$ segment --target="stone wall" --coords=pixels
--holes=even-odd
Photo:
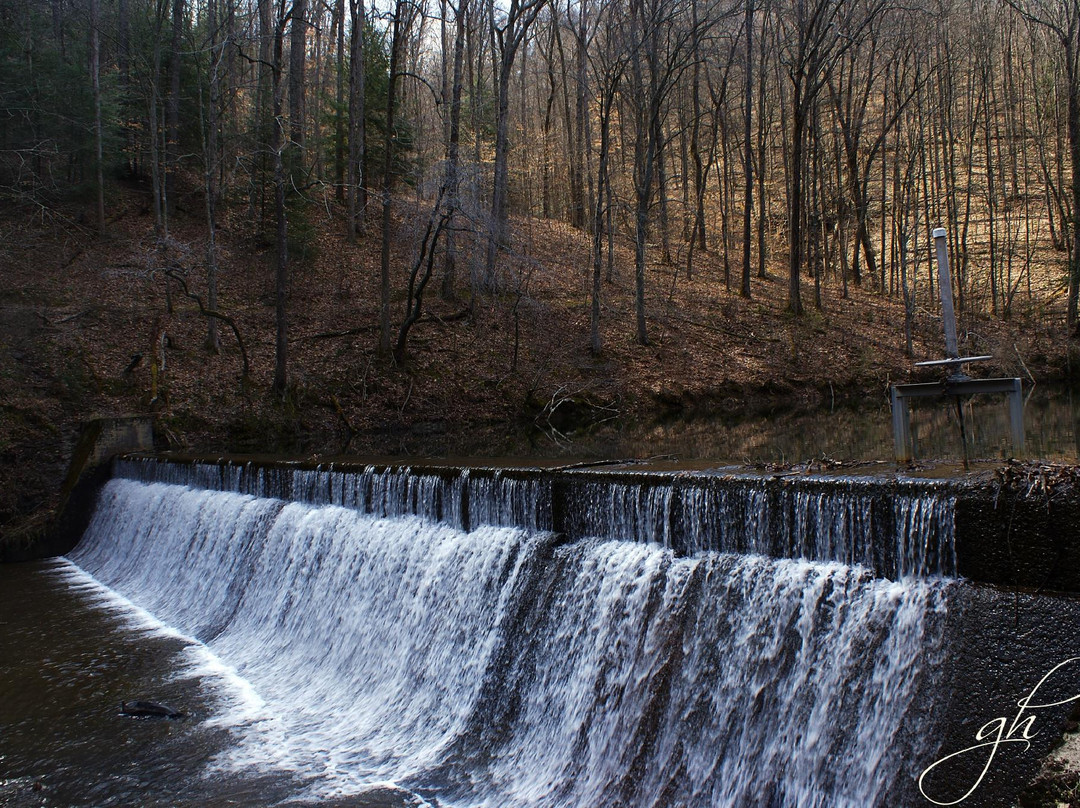
[[[60,501],[55,520],[43,539],[28,545],[0,545],[0,562],[32,560],[64,554],[72,549],[80,538],[92,516],[97,493],[110,476],[110,461],[118,455],[131,452],[154,451],[154,415],[133,415],[96,418],[85,423],[75,444],[67,474],[61,488]]]

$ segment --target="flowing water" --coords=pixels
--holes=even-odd
[[[944,650],[943,628],[953,585],[947,577],[952,513],[948,497],[896,496],[887,513],[895,581],[871,572],[864,534],[882,520],[859,488],[831,503],[813,492],[788,492],[780,517],[748,524],[744,514],[779,508],[750,483],[722,496],[704,491],[581,482],[571,493],[579,539],[555,533],[545,481],[464,473],[450,479],[407,472],[260,471],[254,467],[129,463],[105,486],[91,525],[71,559],[4,571],[4,615],[26,603],[10,642],[22,650],[0,681],[20,683],[1,710],[0,761],[8,769],[0,789],[15,804],[289,804],[494,806],[864,806],[901,804],[937,747],[929,711]],[[188,713],[178,722],[118,717],[121,699],[158,699]],[[55,752],[71,733],[70,721],[84,751]],[[675,531],[694,540],[686,553],[671,549]]]

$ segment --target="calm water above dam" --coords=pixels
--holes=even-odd
[[[667,456],[725,464],[754,463],[795,463],[825,458],[847,461],[887,461],[895,457],[888,397],[883,393],[878,400],[861,407],[822,408],[808,413],[784,411],[770,415],[736,419],[721,417],[680,418],[645,424],[600,424],[583,433],[565,435],[541,424],[528,437],[491,428],[470,432],[408,434],[397,437],[385,435],[358,437],[349,447],[352,452],[417,457],[511,457],[609,459]],[[1075,462],[1080,459],[1080,393],[1063,388],[1042,386],[1025,390],[1026,457],[1045,460]],[[965,402],[964,409],[970,459],[995,460],[1010,457],[1008,410],[1005,396],[978,396]],[[912,421],[919,459],[960,459],[962,454],[957,415],[951,402],[913,400]]]

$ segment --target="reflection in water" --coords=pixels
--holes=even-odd
[[[876,406],[816,410],[808,413],[782,412],[742,419],[700,417],[642,424],[602,425],[587,433],[567,438],[540,432],[526,436],[520,431],[495,428],[459,433],[388,438],[384,435],[353,443],[349,451],[358,454],[393,454],[420,457],[507,457],[609,459],[672,456],[682,460],[709,460],[720,464],[801,462],[824,458],[848,461],[891,460],[894,456],[891,416],[887,395],[883,392]],[[1080,396],[1067,389],[1040,387],[1025,392],[1026,458],[1076,462],[1080,456]],[[978,396],[963,403],[970,459],[991,460],[1011,457],[1007,401],[1004,396]],[[956,413],[951,401],[913,399],[911,422],[919,459],[959,459],[963,456]]]
[[[1025,457],[1049,460],[1080,460],[1080,442],[1077,437],[1078,401],[1071,390],[1037,389],[1026,394],[1024,414],[1025,430]],[[967,431],[970,457],[980,459],[998,459],[1011,457],[1009,417],[1008,406],[1004,396],[979,396],[967,400],[964,405],[965,427]],[[924,400],[913,411],[913,422],[919,455],[925,457],[957,457],[960,452],[960,440],[955,408]]]
[[[857,410],[847,408],[806,414],[782,414],[773,418],[730,423],[704,420],[653,427],[644,437],[653,454],[674,454],[684,458],[719,459],[735,462],[797,462],[824,457],[840,460],[862,461],[891,459],[894,452],[890,409],[886,400],[877,407]],[[1079,401],[1066,390],[1053,391],[1037,389],[1026,400],[1024,417],[1025,423],[1026,456],[1050,460],[1077,460],[1080,456],[1077,430]],[[964,412],[971,459],[999,459],[1011,456],[1008,406],[1004,396],[977,396],[964,402]],[[924,459],[955,459],[963,457],[955,408],[949,402],[920,399],[913,402],[911,425],[917,444],[917,456]],[[642,445],[631,439],[624,446]]]

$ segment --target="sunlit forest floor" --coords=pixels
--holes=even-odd
[[[753,279],[751,300],[738,296],[739,255],[730,256],[730,290],[725,284],[722,254],[697,254],[691,279],[681,252],[673,264],[650,264],[646,281],[647,347],[635,341],[633,255],[627,243],[617,248],[614,279],[602,285],[602,355],[589,353],[591,237],[558,222],[515,219],[512,250],[502,258],[498,292],[470,297],[469,260],[461,261],[454,299],[442,300],[435,276],[424,299],[424,316],[411,333],[404,365],[377,358],[380,234],[377,211],[371,211],[365,236],[349,244],[340,209],[330,201],[293,214],[288,395],[283,403],[269,394],[274,362],[274,262],[272,228],[255,237],[245,201],[237,200],[223,212],[219,238],[220,310],[235,320],[250,355],[251,375],[242,382],[240,353],[231,330],[222,324],[220,355],[205,350],[207,320],[162,269],[168,266],[184,274],[192,291],[205,298],[205,230],[202,198],[194,193],[182,199],[165,246],[156,239],[147,193],[128,187],[112,191],[107,236],[96,235],[79,206],[0,211],[0,530],[13,535],[37,531],[45,525],[79,427],[88,416],[155,412],[168,445],[192,450],[329,454],[386,450],[395,434],[474,434],[491,449],[514,446],[505,437],[533,430],[573,431],[610,418],[636,420],[717,414],[742,415],[884,401],[890,382],[916,379],[912,362],[944,355],[940,320],[924,281],[914,310],[913,357],[906,356],[902,301],[851,285],[845,300],[839,278],[824,278],[821,310],[814,307],[814,278],[803,278],[804,316],[788,315],[784,242],[772,241],[768,279]],[[961,314],[962,353],[995,355],[974,372],[1045,380],[1067,378],[1080,356],[1066,338],[1063,301],[1054,298],[1007,322],[967,311]],[[407,277],[416,255],[428,209],[422,201],[402,199],[395,209],[392,272],[394,334],[404,315]],[[461,249],[482,256],[473,235],[460,234]]]

